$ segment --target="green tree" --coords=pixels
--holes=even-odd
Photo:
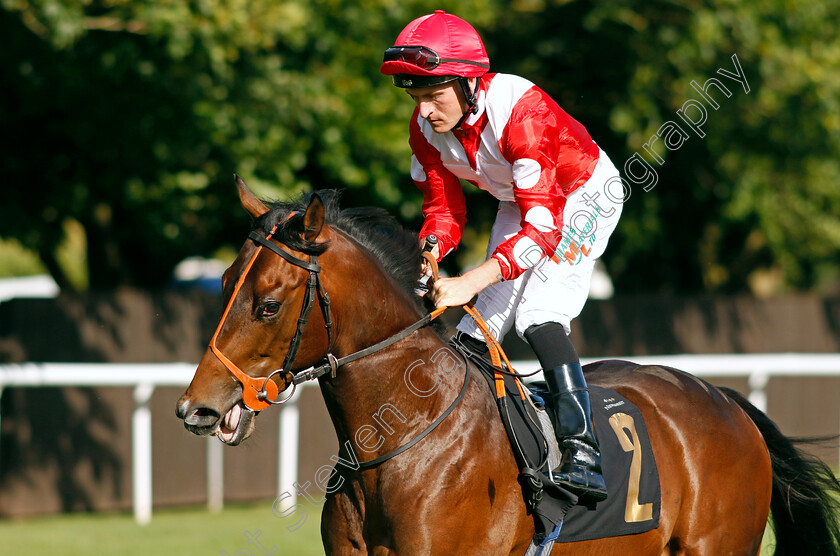
[[[648,192],[635,184],[605,259],[620,291],[773,291],[830,287],[840,277],[840,90],[840,44],[833,29],[840,7],[828,0],[809,2],[714,0],[589,2],[549,0],[439,2],[382,0],[195,1],[83,0],[0,0],[0,28],[6,41],[0,59],[3,104],[0,127],[9,144],[0,154],[5,179],[0,190],[0,234],[34,250],[61,285],[72,283],[56,253],[68,229],[84,229],[90,286],[104,288],[127,284],[156,288],[168,282],[173,265],[188,255],[207,255],[242,238],[243,216],[236,203],[230,174],[237,171],[263,197],[284,198],[312,188],[345,187],[346,205],[381,205],[417,227],[421,196],[410,184],[407,130],[411,102],[377,71],[383,50],[410,19],[441,7],[471,20],[487,42],[493,70],[521,74],[543,87],[588,128],[619,168],[637,152],[657,171],[658,184]],[[690,82],[703,84],[712,76],[730,84],[731,98],[712,92],[720,107],[709,111],[702,138],[693,133],[677,149],[667,150],[660,139],[650,154],[644,148],[667,121],[682,122],[676,114],[687,100],[701,98]],[[465,242],[479,244],[492,218],[494,203],[479,191],[467,195],[471,226]],[[715,72],[718,68],[733,69],[732,55],[736,53],[750,86],[749,94]]]
[[[4,105],[0,127],[13,144],[0,154],[5,175],[0,206],[0,236],[17,238],[37,253],[62,287],[72,284],[55,255],[67,221],[79,221],[85,233],[90,287],[97,289],[126,284],[148,287],[165,286],[174,265],[188,255],[205,255],[242,236],[243,216],[235,201],[232,173],[239,172],[260,195],[281,199],[313,188],[346,187],[348,203],[381,205],[411,220],[419,214],[419,195],[408,182],[409,153],[406,130],[410,106],[378,71],[382,52],[405,22],[427,11],[421,3],[373,0],[353,4],[329,0],[150,2],[131,0],[87,1],[55,0],[32,2],[3,0],[0,27],[7,41],[0,57]],[[458,3],[467,10],[484,2]]]

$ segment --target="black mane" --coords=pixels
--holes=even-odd
[[[404,290],[422,306],[414,291],[420,272],[421,255],[417,235],[406,230],[390,215],[384,209],[371,207],[340,209],[339,204],[340,193],[335,190],[323,190],[316,192],[325,205],[325,223],[346,233],[371,252]],[[266,203],[270,211],[256,221],[255,228],[267,233],[276,225],[275,238],[292,249],[311,255],[321,254],[329,248],[328,242],[308,242],[303,237],[303,215],[313,194],[308,194],[295,201]]]

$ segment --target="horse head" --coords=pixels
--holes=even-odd
[[[225,311],[189,387],[176,405],[176,414],[191,432],[201,435],[216,435],[225,443],[236,446],[253,432],[255,414],[271,405],[285,400],[281,393],[302,378],[296,374],[325,360],[335,378],[338,357],[381,341],[383,332],[394,331],[414,322],[420,313],[413,287],[420,271],[417,237],[403,229],[381,209],[338,210],[334,194],[311,194],[308,203],[276,203],[268,207],[236,176],[241,204],[257,223],[231,266],[224,273],[222,286]],[[321,267],[328,268],[322,281]]]
[[[225,310],[214,335],[188,388],[177,403],[176,413],[190,431],[199,435],[217,435],[225,444],[236,445],[253,433],[255,413],[275,402],[278,394],[287,388],[291,381],[291,367],[300,368],[314,364],[327,353],[331,338],[329,332],[329,312],[312,311],[312,320],[320,323],[303,329],[315,294],[323,303],[324,290],[312,289],[318,278],[317,255],[325,250],[329,234],[324,227],[325,207],[321,198],[315,193],[304,211],[272,211],[250,191],[242,179],[235,176],[242,206],[258,224],[232,264],[224,273],[222,283]]]

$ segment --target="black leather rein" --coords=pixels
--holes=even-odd
[[[294,394],[298,384],[318,378],[329,373],[334,378],[339,367],[373,354],[393,345],[431,323],[442,311],[440,310],[427,314],[418,321],[392,336],[367,348],[358,351],[338,359],[331,353],[333,340],[332,335],[332,322],[329,297],[324,289],[320,279],[321,266],[317,264],[317,255],[310,255],[310,261],[303,260],[282,249],[278,244],[253,231],[249,235],[250,239],[272,251],[288,262],[309,272],[306,291],[295,335],[291,342],[282,367],[268,375],[265,380],[260,399],[272,404],[282,404],[288,401]],[[290,368],[297,354],[302,338],[303,330],[314,303],[315,296],[319,299],[328,336],[328,346],[325,364],[296,373],[292,372]],[[393,451],[369,461],[359,463],[359,469],[370,469],[400,454],[414,446],[439,426],[459,404],[465,395],[470,381],[470,363],[463,353],[458,352],[465,362],[465,380],[458,395],[441,415],[416,437]],[[281,373],[288,373],[292,375],[292,393],[280,400],[269,400],[265,394],[265,386],[272,376]]]

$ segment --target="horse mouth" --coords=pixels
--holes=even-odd
[[[215,429],[211,434],[217,436],[221,442],[231,446],[236,446],[252,434],[254,427],[254,418],[257,413],[246,407],[241,402],[235,404],[219,421]]]

